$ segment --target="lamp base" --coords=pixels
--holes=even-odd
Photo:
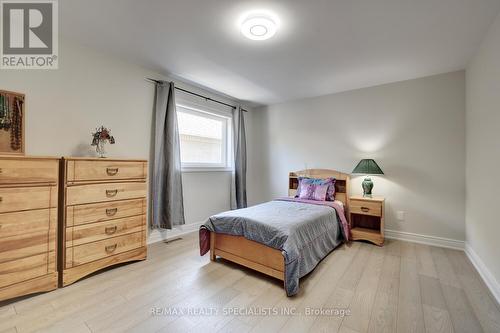
[[[366,177],[362,183],[363,193],[363,197],[373,198],[372,197],[372,190],[374,186],[374,185],[370,177]]]

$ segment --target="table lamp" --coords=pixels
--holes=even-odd
[[[374,185],[369,175],[377,175],[384,174],[383,172],[377,164],[373,159],[362,159],[357,165],[352,172],[354,174],[364,174],[367,176],[362,183],[363,193],[363,197],[372,197],[372,190]]]

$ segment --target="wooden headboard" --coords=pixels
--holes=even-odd
[[[348,212],[349,204],[350,175],[333,170],[325,169],[306,169],[308,170],[303,170],[289,173],[289,185],[288,196],[295,196],[298,185],[298,177],[303,177],[318,178],[322,179],[327,178],[335,178],[336,182],[335,186],[336,188],[336,192],[335,199],[343,202],[345,207],[345,211]]]

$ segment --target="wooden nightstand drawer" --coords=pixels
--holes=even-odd
[[[382,216],[382,204],[379,202],[375,202],[356,200],[351,200],[350,203],[350,212],[355,214],[359,214],[375,216]]]

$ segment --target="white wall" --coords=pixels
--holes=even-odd
[[[320,167],[333,168],[349,173],[360,158],[375,157],[387,175],[375,179],[375,193],[387,197],[387,227],[391,229],[464,240],[464,150],[464,72],[448,74],[281,104],[246,114],[248,153],[248,197],[251,205],[286,193],[286,177],[290,170]],[[154,90],[154,86],[143,79],[147,77],[161,77],[156,73],[119,60],[115,57],[63,42],[61,48],[60,69],[53,71],[1,71],[0,76],[0,89],[24,92],[27,96],[27,120],[26,129],[27,151],[28,155],[82,156],[95,154],[89,144],[91,131],[101,123],[110,127],[117,140],[117,145],[107,147],[111,157],[135,157],[146,158],[150,157],[150,135]],[[199,222],[214,213],[229,209],[229,172],[183,174],[187,223]],[[406,222],[398,222],[394,219],[396,210],[406,210]],[[354,180],[354,191],[360,193],[361,177]],[[221,99],[207,91],[201,92]],[[197,87],[187,87],[199,91]]]
[[[123,62],[111,55],[104,54],[82,47],[66,43],[61,43],[59,70],[4,70],[0,71],[0,89],[26,93],[26,147],[27,155],[71,156],[95,156],[95,152],[91,146],[91,131],[102,124],[110,128],[117,141],[115,145],[107,147],[109,157],[119,157],[150,158],[151,129],[154,93],[154,85],[146,81],[146,77],[160,78],[160,75],[129,63]],[[200,222],[212,214],[229,209],[229,189],[230,175],[227,171],[214,173],[188,173],[183,175],[187,223]],[[179,85],[227,102],[231,101],[198,88],[179,83]]]
[[[463,241],[465,237],[464,207],[465,196],[465,79],[463,71],[445,74],[319,97],[299,100],[266,107],[257,111],[254,121],[259,123],[257,132],[252,135],[262,141],[252,145],[260,147],[260,161],[254,161],[261,172],[257,175],[252,173],[250,183],[258,183],[261,188],[260,197],[251,200],[260,201],[287,194],[287,172],[309,168],[330,168],[349,173],[361,158],[374,158],[386,174],[382,177],[374,177],[374,194],[386,197],[386,229],[440,237]],[[362,177],[354,177],[352,187],[353,194],[360,194]],[[398,210],[406,212],[405,222],[398,222],[395,217]]]
[[[500,253],[500,219],[497,212],[500,200],[500,192],[497,187],[498,167],[500,163],[500,144],[499,135],[500,113],[500,15],[488,33],[476,55],[467,68],[466,75],[467,99],[467,123],[466,132],[467,154],[466,160],[467,184],[466,219],[466,239],[467,247],[474,252],[491,274],[489,278],[490,285],[497,293],[497,297],[500,302],[500,261],[498,257]],[[485,280],[489,281],[486,275]]]
[[[268,142],[267,141],[267,124],[263,118],[266,114],[257,110],[253,110],[245,119],[245,124],[247,136],[247,197],[249,206],[264,202],[271,198],[267,184],[267,178],[268,172],[265,166]]]

